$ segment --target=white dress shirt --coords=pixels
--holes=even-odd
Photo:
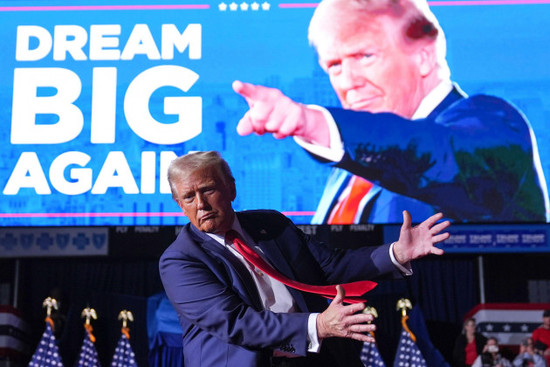
[[[225,247],[243,263],[251,275],[255,283],[263,305],[264,309],[279,313],[295,312],[294,300],[287,287],[279,281],[265,274],[247,261],[235,248],[233,244],[227,242],[223,236],[211,233],[205,233],[209,236]],[[316,320],[319,313],[310,313],[308,320],[308,351],[318,353],[321,345],[318,338]],[[266,260],[261,250],[245,231],[242,228],[236,216],[232,229],[239,233],[245,242]],[[291,357],[296,355],[280,351],[276,351],[275,355]]]

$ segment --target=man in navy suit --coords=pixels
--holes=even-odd
[[[449,233],[440,233],[450,225],[448,221],[437,223],[442,217],[441,212],[412,228],[409,212],[403,212],[403,223],[398,241],[377,247],[364,247],[354,250],[331,249],[304,234],[288,219],[278,212],[267,210],[233,212],[232,203],[236,196],[235,182],[228,165],[216,152],[196,152],[178,158],[170,164],[168,175],[173,197],[190,221],[161,256],[159,267],[162,281],[168,297],[178,314],[183,331],[183,353],[186,366],[332,366],[362,366],[358,351],[349,345],[349,341],[374,342],[368,332],[374,330],[374,325],[367,324],[373,317],[360,312],[365,308],[364,303],[344,304],[345,292],[341,286],[335,286],[337,294],[330,304],[321,296],[296,290],[267,275],[245,260],[224,237],[229,230],[236,230],[247,244],[251,247],[280,273],[293,280],[308,284],[325,285],[379,278],[397,278],[410,273],[410,261],[426,255],[443,253],[435,244],[448,238]]]
[[[313,224],[392,223],[401,221],[398,214],[403,208],[421,218],[442,210],[448,218],[461,222],[546,222],[549,207],[547,190],[534,135],[525,117],[514,107],[502,99],[484,95],[466,96],[450,79],[450,73],[445,57],[445,35],[425,0],[323,0],[316,9],[309,27],[309,40],[316,49],[320,64],[327,73],[344,110],[302,105],[291,100],[278,90],[239,82],[233,83],[235,91],[245,97],[250,107],[236,129],[242,135],[272,133],[278,138],[294,136],[297,142],[321,162],[327,162],[335,167],[329,179],[313,220]]]

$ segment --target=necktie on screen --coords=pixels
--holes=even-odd
[[[342,200],[337,203],[330,215],[328,220],[328,224],[353,224],[357,212],[361,201],[367,194],[374,184],[358,176],[353,176],[347,185],[350,189],[349,194]]]
[[[264,260],[258,253],[248,246],[236,231],[231,230],[226,233],[226,240],[234,245],[236,250],[249,262],[268,275],[286,285],[302,291],[318,294],[330,299],[332,299],[337,295],[336,285],[311,285],[292,280],[280,273]],[[370,281],[358,281],[356,282],[341,284],[345,291],[345,297],[344,302],[351,303],[358,303],[367,301],[360,297],[375,287],[377,283]]]

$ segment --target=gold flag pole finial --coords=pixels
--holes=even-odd
[[[129,330],[128,326],[127,328],[127,323],[128,321],[133,322],[134,318],[132,312],[128,310],[121,310],[118,316],[118,320],[122,320],[122,325],[121,332],[128,338],[126,339],[130,339]]]
[[[412,309],[412,305],[410,300],[406,298],[402,298],[400,299],[399,299],[396,306],[396,310],[401,310],[402,317],[406,317],[407,315],[407,309]]]
[[[376,309],[375,308],[371,306],[367,306],[362,312],[362,313],[367,314],[369,314],[373,316],[373,318],[378,318],[378,314]],[[374,331],[371,331],[369,332],[372,337],[374,337]],[[372,322],[370,321],[367,323],[369,324]]]
[[[396,306],[396,310],[401,310],[402,320],[401,318],[402,325],[404,330],[409,333],[410,336],[412,341],[414,342],[416,341],[416,337],[412,332],[407,325],[406,321],[408,320],[407,309],[412,309],[412,305],[410,300],[406,298],[403,298],[399,299]]]
[[[57,300],[51,297],[47,297],[43,302],[43,308],[46,308],[46,317],[45,321],[49,323],[52,330],[54,330],[54,323],[51,317],[52,309],[53,309],[57,310],[59,306]]]
[[[90,322],[91,319],[97,319],[97,314],[95,310],[95,309],[87,307],[87,308],[83,309],[82,314],[81,312],[81,317],[86,319],[85,320],[84,327],[88,333],[91,341],[95,343],[95,336],[92,334],[93,328]]]
[[[58,304],[57,300],[51,297],[47,297],[43,302],[43,308],[46,308],[47,316],[49,318],[51,317],[51,313],[52,309],[58,310]]]
[[[95,309],[87,307],[88,308],[84,308],[81,314],[81,318],[85,318],[85,324],[90,325],[90,319],[97,319],[97,314],[95,310]]]

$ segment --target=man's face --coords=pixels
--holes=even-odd
[[[327,71],[332,85],[344,108],[361,111],[378,112],[391,112],[407,118],[412,117],[424,95],[421,84],[422,78],[420,67],[420,45],[415,43],[406,43],[400,23],[386,14],[367,18],[351,15],[347,18],[345,10],[335,17],[324,16],[321,20],[322,30],[317,42],[317,49],[321,66]]]
[[[550,329],[550,316],[545,316],[547,317],[543,317],[543,324],[544,328],[549,329]]]
[[[215,167],[209,167],[197,170],[182,180],[176,185],[177,189],[177,196],[176,201],[192,224],[200,230],[204,232],[215,233],[223,235],[230,229],[234,218],[234,213],[231,203],[234,199],[236,194],[235,186],[232,182],[226,183],[221,175]]]

